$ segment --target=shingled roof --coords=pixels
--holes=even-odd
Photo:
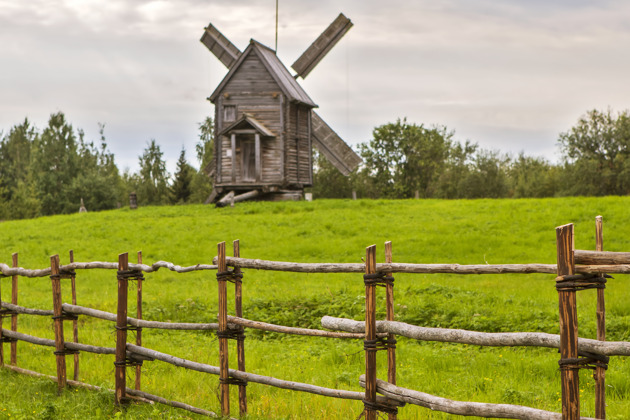
[[[239,67],[250,54],[256,54],[279,86],[283,93],[292,101],[298,102],[311,107],[317,107],[317,106],[280,61],[276,55],[275,51],[252,39],[249,45],[237,61],[230,69],[228,73],[209,98],[214,103],[219,94],[238,70]]]

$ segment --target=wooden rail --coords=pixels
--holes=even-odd
[[[519,346],[528,347],[560,348],[560,336],[555,334],[528,332],[500,333],[490,333],[465,330],[441,328],[422,327],[395,321],[376,321],[376,331],[382,333],[391,333],[401,336],[421,341],[443,342],[476,345],[482,346],[513,347]],[[630,342],[610,342],[579,338],[578,345],[578,351],[607,356],[630,356]],[[355,333],[362,333],[365,329],[362,321],[324,316],[321,321],[322,327],[330,329]]]

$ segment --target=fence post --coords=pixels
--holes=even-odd
[[[50,275],[52,286],[54,322],[55,344],[55,350],[58,385],[59,394],[66,386],[66,367],[63,324],[62,302],[61,293],[61,281],[59,254],[50,257],[51,265],[51,275]]]
[[[117,282],[118,286],[117,318],[116,327],[115,373],[115,404],[120,405],[124,403],[126,399],[126,352],[127,330],[128,280],[126,274],[128,271],[128,253],[119,254]]]
[[[72,304],[77,306],[76,291],[76,281],[74,271],[71,271],[70,277],[71,281]],[[79,378],[79,354],[77,351],[74,355],[74,364],[73,379],[78,382]],[[73,339],[74,343],[78,343],[78,319],[73,319]],[[70,263],[74,263],[74,255],[73,250],[69,250],[69,255]]]
[[[238,371],[245,371],[245,355],[244,340],[245,336],[243,331],[244,327],[240,327],[241,331],[237,338],[237,355]],[[235,316],[243,318],[242,299],[242,279],[237,276],[235,278]],[[239,400],[239,412],[241,417],[244,417],[247,413],[246,384],[238,384]],[[240,244],[238,239],[233,242],[233,253],[234,257],[240,258]],[[232,272],[237,275],[242,275],[241,269],[239,267],[235,267]]]
[[[396,341],[394,333],[389,333],[387,337],[387,349],[388,371],[388,382],[396,386]],[[386,319],[389,321],[394,321],[394,285],[393,280],[386,282]],[[385,243],[385,263],[392,263],[392,244],[390,240]],[[398,415],[394,413],[388,413],[388,420],[396,420]],[[386,276],[393,279],[393,273],[386,273]]]
[[[225,242],[218,243],[218,270],[217,274],[218,290],[218,325],[219,347],[220,387],[221,412],[223,416],[228,416],[230,411],[229,400],[229,370],[228,347],[228,340],[226,336],[228,328],[227,323],[227,287],[226,283],[227,279],[225,274],[227,271]]]
[[[12,279],[12,298],[11,300],[12,304],[17,305],[18,303],[18,276],[13,274]],[[17,366],[17,340],[13,340],[11,343],[11,365]],[[18,314],[14,313],[11,317],[11,330],[17,333]],[[12,265],[14,268],[18,268],[18,253],[12,253]]]
[[[365,283],[365,340],[364,345],[365,353],[366,375],[365,398],[364,403],[366,420],[376,420],[377,412],[375,408],[376,400],[376,324],[375,313],[376,309],[375,300],[375,291],[376,285],[373,283]],[[365,275],[376,274],[376,246],[372,245],[366,248]]]
[[[579,390],[579,372],[577,364],[578,354],[577,346],[578,340],[578,329],[576,299],[576,290],[559,290],[560,351],[561,355],[560,365],[562,397],[562,420],[580,420]],[[557,250],[557,276],[574,275],[574,233],[573,224],[568,224],[556,228]]]
[[[0,366],[4,366],[4,347],[5,337],[4,337],[2,332],[3,326],[3,319],[6,312],[4,308],[0,308]],[[0,302],[1,300],[1,280],[0,282]]]
[[[595,397],[596,401],[595,406],[595,417],[598,419],[606,419],[605,402],[605,374],[606,370],[601,366],[597,365],[595,369]],[[597,307],[596,311],[597,323],[597,340],[601,341],[605,341],[606,330],[605,329],[605,310],[604,289],[597,288]],[[602,216],[596,216],[596,251],[603,251],[603,220]]]
[[[142,320],[142,287],[143,281],[138,279],[137,284],[137,319]],[[137,363],[136,367],[135,386],[136,391],[141,389],[141,371],[142,365]],[[142,346],[142,329],[138,328],[136,332],[136,346]],[[143,260],[142,257],[142,251],[138,251],[137,256],[137,260],[139,265],[141,265]]]

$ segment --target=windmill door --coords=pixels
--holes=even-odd
[[[255,143],[252,135],[248,135],[246,136],[242,136],[241,145],[241,177],[242,181],[247,182],[252,182],[256,181],[256,156]]]

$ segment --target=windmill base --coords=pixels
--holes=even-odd
[[[217,207],[231,206],[235,203],[245,201],[299,201],[303,199],[304,195],[304,191],[300,189],[285,190],[275,189],[270,191],[267,189],[237,190],[237,189],[226,191],[217,191],[218,189],[213,190],[214,197],[209,197],[208,202],[212,199]]]

